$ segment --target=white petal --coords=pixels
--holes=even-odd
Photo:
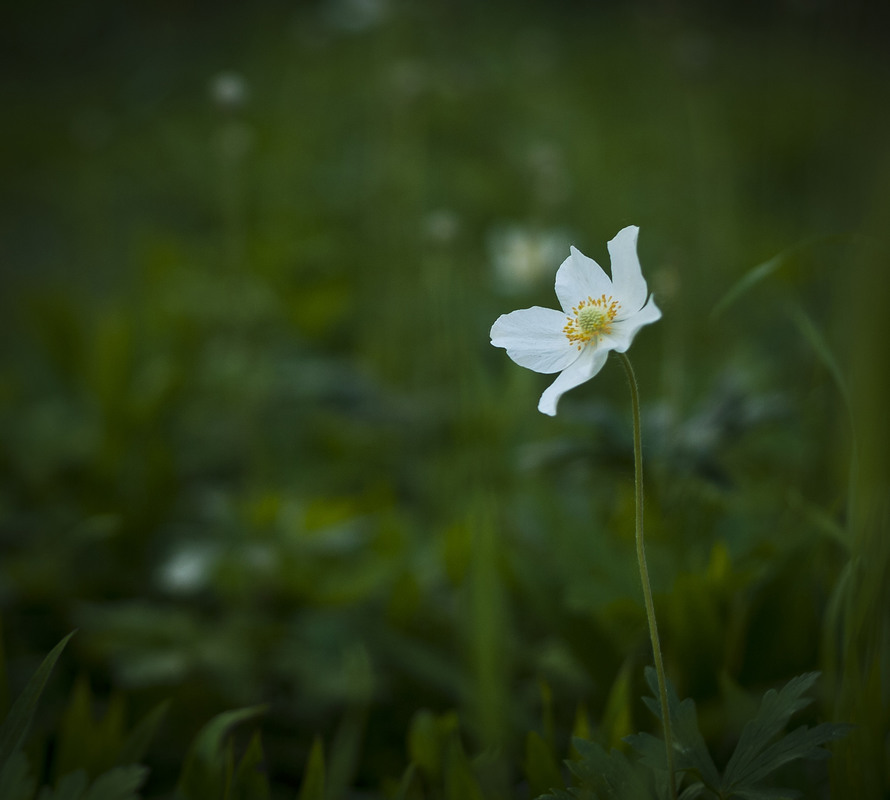
[[[621,230],[607,245],[610,254],[612,279],[616,299],[620,302],[625,312],[638,311],[646,300],[647,290],[646,282],[643,277],[637,251],[637,240],[639,228],[635,226],[628,226]]]
[[[577,360],[566,368],[544,392],[539,400],[538,411],[551,416],[555,416],[559,399],[567,391],[585,382],[596,375],[602,368],[608,357],[608,349],[591,346],[584,348]]]
[[[561,371],[577,359],[580,355],[576,347],[569,342],[563,330],[567,318],[561,311],[536,307],[519,310],[500,316],[491,328],[491,342],[494,346],[506,348],[508,354],[517,364],[537,372],[550,373]]]
[[[556,276],[556,294],[564,311],[569,315],[574,306],[589,297],[597,298],[604,294],[608,297],[614,293],[611,281],[599,265],[592,259],[584,255],[576,248],[570,247],[571,254],[561,265]]]
[[[613,322],[611,334],[604,338],[600,345],[619,352],[626,352],[639,329],[645,325],[652,323],[660,319],[662,315],[651,295],[649,300],[643,308],[627,317]]]

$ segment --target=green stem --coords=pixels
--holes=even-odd
[[[664,732],[671,797],[675,800],[677,796],[673,764],[673,745],[671,724],[667,696],[665,672],[659,639],[645,552],[643,528],[644,505],[639,391],[633,368],[629,359],[624,353],[617,353],[623,364],[631,391],[633,415],[635,475],[635,534],[636,550],[643,591],[648,624],[657,675]]]

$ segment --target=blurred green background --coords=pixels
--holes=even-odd
[[[542,730],[564,752],[574,725],[609,744],[653,721],[637,699],[650,653],[633,548],[633,458],[627,385],[616,365],[565,397],[555,420],[534,410],[548,378],[519,368],[487,341],[497,315],[527,305],[553,306],[552,277],[572,243],[607,267],[606,241],[627,224],[640,225],[640,260],[665,317],[640,333],[632,352],[643,397],[649,554],[668,672],[681,694],[696,697],[714,752],[726,754],[763,689],[806,670],[823,669],[819,717],[860,724],[831,764],[842,797],[881,797],[888,787],[887,532],[887,221],[890,215],[887,7],[829,1],[745,4],[331,0],[296,3],[18,4],[3,27],[0,147],[0,607],[9,687],[16,692],[41,658],[68,630],[79,628],[48,691],[43,726],[55,724],[77,675],[91,684],[98,709],[117,693],[134,720],[165,696],[174,699],[161,736],[150,751],[150,794],[169,790],[188,742],[214,713],[267,701],[261,724],[270,770],[282,795],[293,798],[314,734],[335,745],[341,784],[378,794],[413,758],[406,737],[419,710],[458,711],[469,751],[492,750],[517,765],[526,730]]]

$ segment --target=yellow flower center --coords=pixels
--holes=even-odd
[[[603,294],[600,298],[594,299],[589,297],[571,309],[573,316],[567,317],[567,323],[562,330],[571,344],[576,345],[579,350],[590,341],[595,341],[602,335],[607,335],[611,333],[611,324],[615,317],[620,306],[618,302]]]

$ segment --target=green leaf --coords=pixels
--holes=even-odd
[[[484,800],[482,789],[473,772],[472,768],[461,744],[457,731],[453,731],[447,744],[445,752],[445,760],[443,765],[444,795],[445,800]]]
[[[70,638],[74,635],[73,630],[58,643],[46,657],[14,704],[0,727],[0,765],[4,765],[13,753],[17,751],[25,739],[41,694],[56,662]]]
[[[632,665],[630,660],[626,660],[618,672],[608,695],[600,726],[601,740],[609,747],[616,747],[623,738],[632,732],[632,694],[631,687]]]
[[[801,758],[813,759],[826,757],[829,753],[821,746],[846,735],[852,726],[841,724],[824,724],[809,728],[805,725],[777,741],[776,737],[783,731],[791,715],[812,702],[802,696],[816,681],[819,673],[808,673],[792,680],[778,692],[771,690],[765,694],[757,714],[744,728],[738,745],[721,780],[698,729],[694,703],[688,699],[680,703],[671,684],[667,684],[668,706],[672,722],[675,770],[701,778],[682,791],[681,798],[695,798],[706,792],[712,792],[726,798],[735,797],[750,800],[774,800],[796,796],[792,790],[765,787],[760,784],[768,775],[785,764]],[[641,763],[662,773],[666,770],[666,756],[663,741],[649,734],[639,733],[625,738],[641,756]],[[653,694],[657,694],[658,686],[655,671],[651,667],[646,669],[646,677]],[[661,720],[661,703],[647,696],[644,701],[657,717]]]
[[[757,715],[744,726],[739,742],[724,772],[723,785],[729,787],[746,782],[746,777],[756,766],[761,755],[769,746],[774,738],[782,732],[793,714],[810,704],[811,700],[802,696],[814,685],[819,673],[806,673],[791,680],[778,692],[772,689],[766,692]]]
[[[648,733],[643,732],[626,736],[624,740],[640,755],[640,761],[652,769],[667,770],[665,741]]]
[[[88,784],[88,776],[85,769],[77,769],[61,777],[57,780],[55,790],[45,787],[40,791],[39,800],[80,800]]]
[[[330,747],[329,766],[327,777],[327,790],[331,797],[340,797],[345,795],[353,780],[359,758],[366,720],[366,712],[363,706],[347,710],[339,726]]]
[[[553,748],[555,740],[554,731],[555,727],[554,718],[552,690],[548,682],[539,678],[539,686],[541,701],[542,724],[543,728],[545,741]]]
[[[414,714],[409,727],[408,736],[408,749],[411,760],[430,776],[434,778],[439,775],[442,761],[439,728],[435,715],[426,709],[421,709]]]
[[[6,662],[2,624],[2,620],[0,620],[0,715],[4,716],[8,713],[9,707],[9,689],[6,668]]]
[[[727,796],[754,799],[792,796],[790,790],[774,790],[780,794],[768,794],[770,790],[760,785],[773,771],[794,760],[826,758],[829,754],[822,746],[845,736],[853,729],[851,725],[826,723],[810,727],[804,725],[778,739],[792,715],[812,701],[802,696],[814,685],[819,673],[807,673],[791,680],[780,691],[770,690],[764,695],[758,714],[744,728],[739,742],[725,770],[722,789]]]
[[[416,764],[411,763],[405,771],[401,780],[395,800],[423,800],[423,793],[419,771]]]
[[[572,789],[571,791],[562,789],[551,790],[551,791],[544,795],[539,796],[536,800],[597,800],[594,794],[588,790],[584,790]]]
[[[142,760],[161,723],[166,715],[170,705],[170,700],[164,700],[146,715],[130,733],[118,753],[116,764],[120,766],[136,763]]]
[[[755,286],[777,271],[789,261],[789,256],[794,253],[795,248],[790,248],[752,268],[743,275],[724,295],[714,306],[711,313],[712,320],[719,316],[739,298]]]
[[[329,796],[337,798],[345,795],[354,778],[361,751],[368,714],[368,705],[373,689],[373,674],[369,655],[365,647],[357,646],[348,652],[345,664],[345,673],[356,699],[346,710],[331,743],[329,754],[326,790]]]
[[[715,305],[711,313],[711,318],[714,319],[723,313],[741,297],[764,280],[795,261],[800,254],[811,248],[834,242],[841,242],[855,237],[845,234],[832,234],[825,236],[815,237],[787,248],[766,261],[762,262],[745,273],[726,293]]]
[[[299,795],[298,800],[325,800],[325,765],[323,743],[320,737],[315,737],[307,762]]]
[[[93,721],[91,713],[91,690],[86,679],[81,675],[75,682],[66,708],[59,725],[58,734],[58,743],[53,765],[53,772],[57,781],[57,794],[66,779],[70,781],[79,769],[89,770],[90,763],[90,747],[93,740]],[[83,776],[85,789],[87,776],[86,771]]]
[[[801,796],[801,793],[795,790],[764,787],[737,790],[733,792],[731,797],[741,800],[792,800]]]
[[[526,736],[525,757],[525,774],[529,783],[529,789],[533,797],[544,793],[551,789],[563,787],[564,782],[558,764],[549,746],[537,732],[532,731]]]
[[[588,711],[585,704],[581,703],[576,709],[575,716],[571,732],[571,736],[583,739],[590,739],[592,735],[592,727]],[[551,726],[551,734],[552,732],[552,724]],[[552,734],[550,740],[552,741]]]
[[[827,342],[817,326],[806,312],[794,303],[790,309],[792,316],[800,331],[827,370],[844,402],[845,408],[852,424],[851,398],[847,381],[839,363],[832,352]]]
[[[257,716],[265,711],[266,706],[254,706],[222,713],[218,715],[205,725],[196,738],[186,759],[176,791],[178,796],[190,800],[215,800],[223,797],[227,780],[227,770],[230,766],[225,751],[225,743],[232,728],[241,723]]]
[[[774,771],[785,764],[798,759],[819,759],[826,758],[831,754],[821,746],[842,738],[849,734],[853,726],[845,724],[824,723],[813,727],[801,726],[764,750],[755,763],[742,779],[746,785],[757,784]]]
[[[667,680],[668,709],[671,720],[675,771],[690,771],[698,775],[707,786],[715,789],[720,783],[720,777],[699,729],[695,704],[693,700],[688,698],[680,702],[673,685]],[[660,756],[650,740],[655,738],[646,734],[638,734],[627,738],[633,747],[644,753],[646,763],[657,769],[668,770],[665,747],[663,741],[654,739],[659,743]],[[654,668],[646,667],[645,676],[654,698],[645,697],[644,701],[658,719],[662,719],[660,703],[654,699],[659,694],[657,674]]]
[[[458,727],[458,718],[453,712],[437,716],[427,710],[423,709],[415,713],[410,725],[408,736],[408,749],[411,760],[422,770],[430,781],[436,782],[440,779],[446,745],[451,735]]]
[[[684,789],[679,795],[679,800],[694,800],[702,796],[703,793],[709,791],[705,785],[702,782],[698,781],[691,784]]]
[[[123,736],[123,705],[119,695],[112,696],[104,716],[97,720],[92,716],[93,696],[88,680],[82,675],[76,682],[59,727],[57,752],[54,765],[54,773],[57,777],[68,774],[79,768],[84,768],[91,777],[98,776],[115,765]]]
[[[223,788],[222,793],[223,800],[231,800],[231,791],[235,769],[234,760],[234,745],[231,737],[226,737],[224,745],[224,751],[222,755],[222,784]]]
[[[148,768],[140,765],[132,765],[115,767],[97,778],[88,791],[83,795],[82,800],[139,800],[138,792],[148,774]]]
[[[573,745],[582,758],[578,761],[567,762],[570,769],[578,779],[582,788],[592,790],[595,796],[604,800],[633,800],[653,796],[652,776],[649,770],[638,762],[631,762],[622,752],[613,749],[609,754],[595,742],[574,738]]]
[[[847,381],[839,363],[818,327],[798,304],[792,304],[791,309],[792,315],[799,329],[814,351],[831,377],[843,402],[851,439],[851,451],[848,475],[848,503],[853,503],[853,491],[857,481],[859,442],[852,401]],[[841,540],[847,547],[850,543],[842,536]],[[848,513],[852,518],[852,511],[848,507]]]
[[[236,769],[229,796],[233,800],[269,800],[270,790],[268,779],[264,771],[264,756],[259,732],[256,732]]]
[[[139,800],[138,792],[148,774],[148,768],[138,765],[131,765],[124,767],[116,767],[100,775],[87,789],[88,777],[86,769],[78,769],[65,775],[58,780],[54,790],[44,786],[39,796],[39,800]]]
[[[21,751],[16,751],[9,757],[0,769],[0,797],[4,800],[31,800],[36,787],[36,782],[31,775],[27,759]]]

